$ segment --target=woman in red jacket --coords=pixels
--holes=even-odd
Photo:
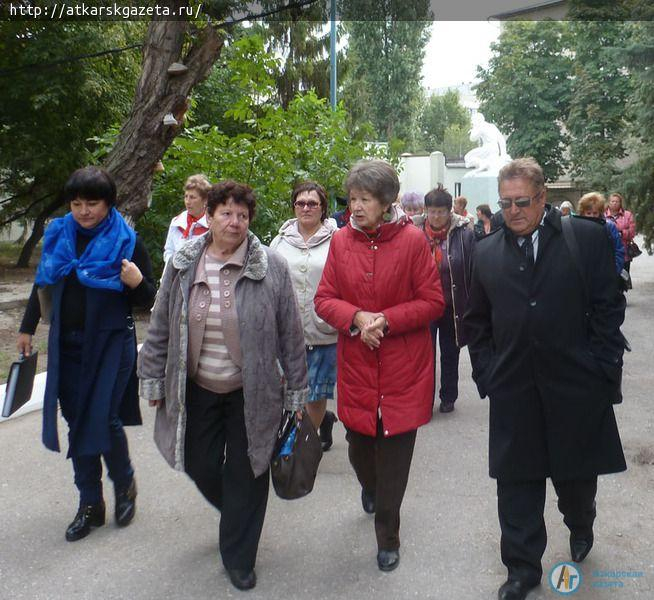
[[[315,297],[316,313],[338,330],[337,363],[338,415],[347,429],[348,455],[362,488],[363,511],[374,514],[378,548],[377,561],[381,571],[392,571],[399,563],[399,513],[408,478],[417,429],[431,419],[434,378],[433,357],[429,323],[443,315],[444,304],[439,274],[424,236],[394,203],[399,191],[398,176],[391,165],[381,160],[365,160],[357,163],[350,171],[345,183],[352,215],[348,225],[334,234],[320,284]]]

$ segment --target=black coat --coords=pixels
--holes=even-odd
[[[581,479],[624,470],[626,466],[612,406],[621,379],[623,339],[619,329],[624,316],[624,297],[618,292],[611,249],[601,225],[576,218],[572,222],[588,280],[590,307],[585,306],[584,285],[569,252],[562,233],[561,214],[549,209],[540,230],[536,263],[528,266],[514,235],[504,226],[476,244],[469,305],[464,318],[475,380],[481,397],[490,396],[490,476],[507,481],[525,481],[551,477],[557,480]]]

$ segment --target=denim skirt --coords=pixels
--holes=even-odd
[[[336,344],[306,346],[307,363],[308,367],[309,393],[308,402],[314,402],[323,399],[330,399],[334,397],[334,388],[336,380]]]

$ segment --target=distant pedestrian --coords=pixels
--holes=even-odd
[[[465,218],[471,218],[466,208],[467,206],[467,198],[463,196],[459,196],[454,199],[453,204],[453,212],[458,215]]]
[[[619,400],[624,340],[620,331],[625,299],[618,292],[612,253],[603,227],[587,219],[562,219],[560,212],[547,205],[543,171],[533,159],[523,158],[509,162],[499,173],[500,202],[505,226],[476,243],[469,305],[465,315],[474,378],[481,397],[490,397],[489,461],[491,478],[497,478],[497,497],[501,536],[501,556],[509,577],[499,590],[499,600],[522,600],[540,581],[547,536],[543,517],[547,477],[551,478],[558,497],[558,506],[570,531],[570,558],[581,563],[592,548],[597,476],[627,469],[612,405]],[[571,247],[573,238],[578,252]]]
[[[333,425],[338,420],[334,412],[326,410],[328,399],[333,399],[336,376],[336,351],[337,331],[320,318],[315,312],[314,298],[327,257],[332,236],[337,230],[336,222],[328,217],[328,204],[326,190],[316,182],[307,181],[296,186],[291,195],[291,203],[296,216],[283,224],[270,246],[284,257],[288,263],[302,318],[309,374],[309,397],[306,408],[315,428],[319,430],[323,451],[329,450],[333,443],[332,432]]]
[[[624,200],[621,194],[615,192],[609,195],[609,202],[604,214],[605,218],[613,222],[619,231],[624,249],[624,254],[625,262],[624,267],[629,273],[632,259],[628,251],[629,244],[634,240],[636,233],[636,223],[632,212],[624,208]]]
[[[115,182],[107,172],[97,167],[85,167],[74,172],[64,186],[63,197],[71,209],[64,217],[54,219],[46,229],[34,286],[20,327],[18,350],[26,355],[32,353],[32,338],[41,316],[50,321],[47,376],[43,406],[43,443],[50,450],[59,451],[57,401],[69,428],[67,457],[72,459],[74,478],[80,496],[77,514],[66,530],[66,540],[73,542],[86,537],[92,529],[105,524],[105,505],[102,487],[102,457],[114,486],[116,524],[127,526],[135,514],[137,489],[123,425],[141,425],[135,374],[136,342],[132,306],[150,308],[154,300],[155,289],[150,261],[144,245],[115,208],[116,190]],[[39,294],[51,298],[51,308],[39,304]]]
[[[400,205],[404,213],[408,216],[412,218],[423,214],[424,210],[424,196],[417,192],[407,192],[402,195],[400,202]]]
[[[400,564],[399,546],[400,508],[408,480],[417,429],[431,419],[433,386],[433,351],[428,327],[431,321],[441,316],[444,304],[438,272],[423,235],[393,204],[400,188],[397,174],[389,163],[378,160],[365,160],[354,164],[345,181],[352,215],[350,223],[334,235],[315,301],[317,315],[339,331],[337,363],[338,414],[347,429],[348,455],[362,488],[361,496],[364,512],[374,513],[378,552],[377,563],[380,570],[391,571]]]
[[[442,414],[452,412],[458,396],[458,376],[460,348],[466,345],[465,333],[462,324],[463,316],[468,300],[471,272],[472,247],[474,243],[474,235],[467,225],[467,220],[452,210],[452,197],[447,190],[440,186],[425,195],[426,219],[421,227],[425,233],[438,268],[445,301],[445,310],[442,316],[430,324],[435,356],[437,344],[440,351],[440,387],[439,392],[440,404],[439,409]]]
[[[562,202],[559,208],[561,212],[562,216],[567,216],[574,215],[574,208],[571,202],[566,200]]]
[[[492,230],[492,213],[488,204],[481,204],[476,208],[477,216],[477,222],[474,227],[474,234],[476,239],[478,240],[489,234]]]
[[[209,227],[205,213],[207,198],[211,185],[204,175],[192,175],[186,181],[184,188],[184,198],[185,210],[173,218],[170,224],[164,248],[163,257],[165,263],[186,242],[196,236],[202,235],[208,231]]]
[[[578,214],[584,217],[596,219],[604,226],[611,244],[614,256],[615,267],[618,275],[622,272],[624,265],[624,247],[618,229],[613,221],[604,219],[604,208],[606,204],[604,196],[597,192],[591,192],[582,196],[578,203]]]
[[[307,375],[302,324],[286,260],[260,242],[249,229],[257,204],[251,187],[230,180],[213,185],[208,195],[209,232],[184,244],[167,263],[138,362],[141,396],[157,408],[154,433],[159,450],[172,467],[186,471],[206,499],[221,512],[218,548],[232,585],[243,591],[256,586],[255,561],[267,505],[269,485],[269,466],[283,409],[300,410],[307,400]]]

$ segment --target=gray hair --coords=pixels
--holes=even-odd
[[[387,207],[397,200],[400,188],[398,176],[395,170],[391,164],[382,160],[374,159],[372,160],[359,160],[350,170],[345,181],[345,187],[349,195],[351,190],[355,189],[368,192],[378,200],[382,206]]]
[[[542,169],[535,159],[531,157],[516,158],[507,164],[500,170],[498,178],[498,188],[501,183],[506,180],[520,178],[530,181],[536,190],[541,190],[545,185],[545,179]]]
[[[419,210],[423,209],[425,204],[423,195],[417,192],[405,192],[402,196],[400,203],[402,208],[412,210]]]

